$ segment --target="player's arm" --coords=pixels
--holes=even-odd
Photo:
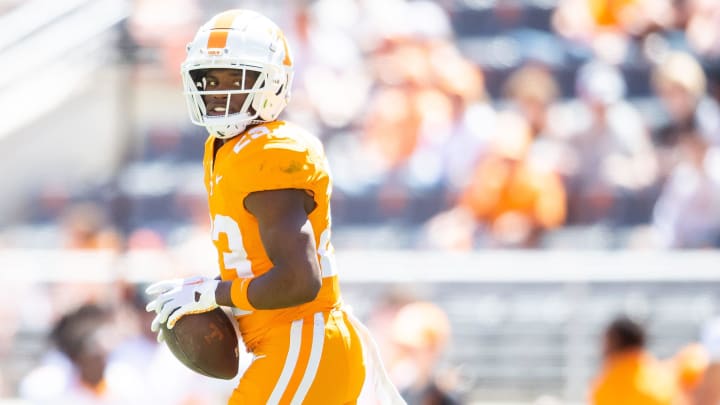
[[[320,267],[317,259],[316,248],[313,231],[307,215],[314,207],[314,201],[304,190],[290,189],[255,192],[246,197],[244,203],[246,209],[257,219],[262,243],[268,256],[273,264],[273,268],[264,274],[251,280],[247,280],[246,291],[238,293],[247,295],[239,300],[247,299],[254,309],[273,309],[291,307],[311,301],[316,297],[322,284]],[[233,297],[232,284],[242,283],[242,280],[220,282],[216,291],[216,300],[219,305],[228,306],[237,306],[238,297]]]
[[[150,327],[154,331],[159,331],[161,324],[167,322],[168,328],[172,328],[179,318],[187,314],[207,312],[220,305],[237,307],[244,310],[286,308],[312,301],[317,295],[322,284],[320,267],[317,258],[313,231],[306,215],[314,209],[315,203],[304,190],[285,189],[252,193],[244,201],[245,208],[257,219],[262,243],[274,267],[262,276],[251,279],[239,279],[228,281],[198,277],[163,281],[152,285],[146,290],[148,294],[159,294],[145,309],[158,312]],[[160,333],[158,339],[163,339]]]

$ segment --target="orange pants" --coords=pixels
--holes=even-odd
[[[333,310],[329,312],[320,312],[285,325],[280,325],[270,330],[254,350],[255,358],[241,379],[239,385],[234,391],[229,401],[229,405],[283,404],[334,405],[355,404],[365,380],[365,368],[362,344],[355,329],[342,310]]]

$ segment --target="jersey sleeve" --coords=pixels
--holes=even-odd
[[[299,143],[284,141],[286,142],[267,142],[260,146],[239,157],[238,169],[242,172],[234,176],[236,180],[233,185],[239,192],[248,193],[259,191],[293,188],[302,189],[309,189],[322,175],[322,164],[312,150]]]

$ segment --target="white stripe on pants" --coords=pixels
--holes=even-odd
[[[297,405],[301,404],[308,392],[314,380],[321,360],[324,342],[325,332],[325,326],[324,317],[322,312],[316,312],[313,317],[312,334],[313,336],[310,348],[310,352],[308,363],[299,386],[291,402],[292,405]],[[267,404],[275,405],[279,403],[288,386],[290,380],[295,371],[302,343],[302,329],[304,321],[301,319],[293,322],[290,329],[290,340],[287,357],[279,378],[268,400]]]
[[[312,345],[307,367],[304,375],[291,403],[291,405],[300,405],[307,394],[315,378],[321,358],[324,343],[325,331],[325,326],[324,317],[322,312],[319,312],[314,315],[313,336]]]
[[[286,388],[295,369],[301,345],[303,320],[302,319],[292,322],[290,330],[290,338],[288,352],[284,366],[276,384],[268,400],[267,404],[272,405],[278,404]]]

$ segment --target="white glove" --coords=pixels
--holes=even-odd
[[[168,329],[172,329],[177,321],[184,315],[189,314],[208,312],[218,307],[215,298],[215,293],[219,280],[199,276],[183,279],[166,280],[153,284],[146,289],[146,293],[151,295],[160,294],[146,306],[146,312],[155,311],[157,314],[151,325],[151,330],[157,333],[160,329],[160,325],[167,322]],[[157,340],[162,342],[163,338],[160,330]]]

